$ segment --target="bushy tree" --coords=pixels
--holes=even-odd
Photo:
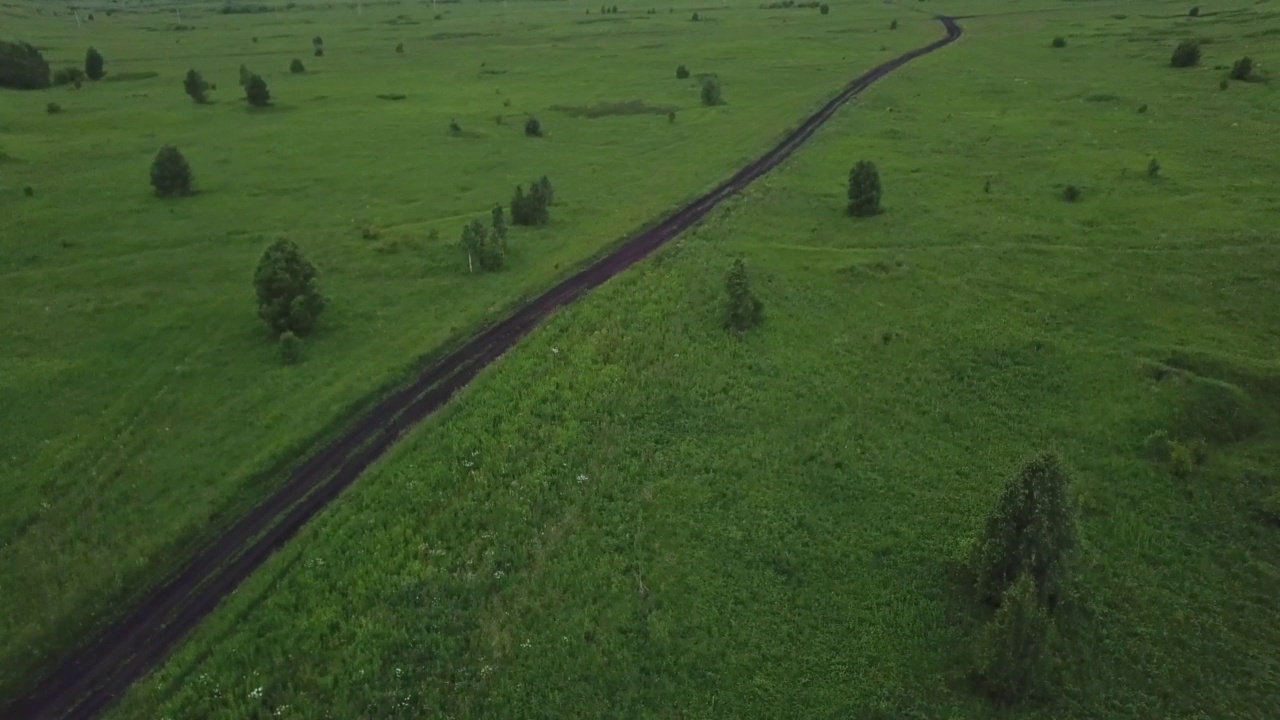
[[[266,83],[259,75],[255,74],[250,77],[248,82],[245,86],[245,92],[247,101],[253,106],[258,107],[264,107],[270,103],[270,94]]]
[[[1052,608],[1065,584],[1066,560],[1076,541],[1075,521],[1068,502],[1067,489],[1070,479],[1059,457],[1053,453],[1041,453],[1025,464],[1018,473],[1007,480],[1001,496],[987,519],[982,533],[973,546],[971,566],[980,596],[990,602],[1000,603],[1006,591],[1024,574],[1034,585],[1038,599]]]
[[[50,86],[50,69],[47,62],[36,48],[24,42],[9,42],[0,40],[0,87],[14,89],[40,89]]]
[[[1196,66],[1199,63],[1201,55],[1200,45],[1195,41],[1188,40],[1180,43],[1175,49],[1171,57],[1171,66],[1181,68]]]
[[[1248,79],[1252,73],[1253,66],[1253,62],[1250,57],[1245,56],[1235,62],[1231,70],[1230,75],[1232,79],[1243,81]]]
[[[737,258],[732,263],[726,275],[726,286],[727,296],[725,324],[727,328],[739,332],[745,332],[758,324],[762,318],[762,302],[752,294],[745,264],[741,258]]]
[[[105,74],[104,68],[105,60],[101,53],[91,46],[86,53],[84,70],[87,77],[91,80],[100,80]]]
[[[313,329],[327,302],[318,290],[316,269],[303,255],[299,247],[293,241],[281,238],[266,249],[256,269],[254,280],[259,316],[271,331],[277,335],[287,332],[303,337]]]
[[[1060,36],[1056,36],[1052,41],[1051,45],[1055,48],[1062,48],[1066,47],[1067,43],[1064,37]]]
[[[685,65],[682,64],[677,67],[676,72],[676,79],[687,79],[690,75],[689,71]]]
[[[450,134],[455,135],[461,135],[462,129],[458,122],[454,119],[450,121],[449,130]]]
[[[461,238],[461,244],[468,259],[469,272],[482,271],[496,271],[502,267],[504,258],[505,232],[503,238],[495,237],[496,233],[489,233],[479,220],[473,220],[464,227]]]
[[[1033,582],[1028,574],[1021,574],[1003,595],[1003,599],[994,617],[985,627],[974,646],[974,677],[988,694],[1001,700],[1012,701],[1024,698],[1034,690],[1043,674],[1047,653],[1050,619]]]
[[[154,159],[150,171],[150,177],[156,196],[164,198],[177,197],[191,195],[192,189],[193,175],[187,160],[175,146],[167,145],[159,150]]]
[[[199,72],[194,69],[190,69],[186,75],[183,82],[184,91],[190,96],[195,103],[202,104],[208,102],[208,84],[203,78]]]
[[[851,216],[860,217],[866,217],[878,214],[881,210],[881,202],[882,190],[879,174],[875,164],[869,161],[863,160],[854,165],[850,172],[848,180],[848,202],[847,211]]]
[[[549,219],[548,207],[551,199],[548,193],[550,186],[549,179],[544,186],[541,180],[531,183],[528,194],[524,191],[523,186],[517,186],[510,205],[512,223],[517,225],[528,226],[545,225]]]
[[[290,65],[290,72],[294,74],[298,74],[305,73],[306,71],[305,67],[300,60],[295,58],[292,61]]]
[[[714,77],[708,77],[704,79],[701,90],[701,99],[703,104],[709,106],[714,106],[722,103],[721,87],[718,78]]]
[[[526,136],[535,137],[541,137],[543,133],[540,123],[536,117],[529,117],[526,121],[524,129]]]

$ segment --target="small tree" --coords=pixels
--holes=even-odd
[[[830,11],[830,6],[826,3],[822,3],[819,8],[821,15],[828,15]]]
[[[1053,39],[1051,44],[1053,48],[1062,48],[1066,47],[1067,43],[1064,37],[1058,36]]]
[[[294,74],[298,74],[305,73],[306,71],[305,67],[300,60],[295,58],[292,61],[290,65],[290,72]]]
[[[1171,66],[1179,68],[1191,67],[1198,64],[1201,56],[1201,52],[1199,44],[1196,41],[1188,40],[1180,43],[1175,49],[1171,57]]]
[[[395,52],[398,54],[404,54],[404,43],[398,43],[395,48]]]
[[[550,203],[550,197],[548,193],[550,187],[549,180],[545,188],[539,180],[530,184],[529,191],[527,195],[522,186],[517,186],[510,204],[512,222],[517,225],[528,226],[545,225],[549,219],[548,207]]]
[[[536,117],[529,117],[526,121],[524,129],[526,136],[533,137],[541,137],[543,133],[539,122]]]
[[[62,110],[61,106],[55,102],[49,102],[46,106],[46,112],[49,114],[59,114]]]
[[[239,83],[242,87],[247,86],[249,82],[255,75],[248,69],[246,65],[241,64],[239,70]]]
[[[751,291],[745,265],[741,258],[735,258],[726,275],[727,302],[726,307],[726,327],[740,333],[747,331],[758,324],[762,317],[762,303]]]
[[[1156,158],[1152,158],[1149,163],[1147,169],[1147,174],[1149,178],[1156,179],[1159,175],[1161,167]]]
[[[469,272],[474,272],[478,269],[482,271],[494,271],[500,269],[503,263],[503,247],[506,240],[497,238],[487,232],[485,226],[478,220],[474,220],[464,227],[461,238],[461,244],[468,258]]]
[[[280,358],[283,363],[287,365],[294,365],[298,363],[302,360],[302,355],[303,347],[301,338],[292,332],[286,330],[279,336],[278,346]]]
[[[682,64],[677,67],[676,72],[676,79],[688,79],[690,75],[689,71],[685,65]]]
[[[323,46],[323,39],[319,36],[315,36],[312,41],[314,47],[318,48]]]
[[[506,242],[508,230],[503,208],[500,204],[496,204],[491,211],[491,233],[493,241],[500,253],[505,256],[507,248]]]
[[[694,12],[692,15],[691,20],[695,22],[701,21],[700,20],[700,16],[698,12]]]
[[[1248,79],[1252,73],[1253,63],[1250,57],[1246,56],[1238,60],[1234,63],[1230,73],[1231,79],[1243,81]]]
[[[881,202],[882,190],[879,174],[875,164],[869,161],[863,160],[854,165],[850,172],[848,180],[848,202],[847,211],[851,216],[860,217],[868,217],[878,214],[881,210]]]
[[[313,54],[316,57],[324,57],[324,48],[320,46],[315,46]]]
[[[701,99],[703,104],[709,106],[714,106],[722,103],[721,87],[717,77],[708,77],[704,79],[701,90]]]
[[[546,205],[550,206],[550,205],[554,204],[554,188],[548,176],[544,175],[538,181],[536,185],[546,200]]]
[[[1004,594],[999,609],[978,638],[974,654],[974,667],[976,679],[989,695],[999,699],[1009,701],[1021,699],[1033,691],[1042,675],[1047,655],[1046,648],[1050,625],[1050,619],[1038,595],[1034,582],[1024,572]]]
[[[150,177],[155,193],[158,197],[167,198],[190,195],[193,176],[188,162],[176,147],[167,144],[159,150],[153,161],[150,171]]]
[[[1073,184],[1069,184],[1064,187],[1062,195],[1064,200],[1070,203],[1076,202],[1081,198],[1082,192],[1078,187]]]
[[[1199,6],[1193,6],[1190,10],[1188,14],[1191,17],[1198,17],[1200,13],[1200,9]]]
[[[253,73],[245,87],[246,98],[250,105],[257,107],[264,107],[270,103],[270,95],[266,82],[258,75]]]
[[[449,133],[454,136],[461,134],[462,130],[456,119],[451,119],[449,126]]]
[[[85,65],[85,74],[91,80],[100,80],[105,74],[104,69],[105,61],[102,55],[94,48],[90,47],[86,52]]]
[[[266,249],[255,272],[254,285],[257,297],[259,317],[275,335],[289,332],[302,337],[313,329],[327,302],[318,289],[316,268],[305,258],[295,242],[283,238],[276,241]]]
[[[898,27],[898,22],[895,18],[892,22],[891,20],[890,29],[895,31]]]
[[[208,100],[208,83],[204,80],[199,72],[194,69],[190,69],[186,75],[183,82],[184,91],[190,96],[195,103],[200,104],[205,104]]]
[[[1032,459],[1007,481],[1000,497],[987,520],[982,534],[973,547],[971,566],[980,596],[990,602],[1000,602],[1006,592],[1021,575],[1027,575],[1034,584],[1039,599],[1051,608],[1065,584],[1066,557],[1075,544],[1075,524],[1067,499],[1067,489],[1070,479],[1059,457],[1053,453],[1042,453]]]
[[[25,89],[38,89],[48,87],[50,83],[50,66],[37,48],[25,42],[8,42],[0,39],[0,88]]]

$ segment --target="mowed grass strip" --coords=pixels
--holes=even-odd
[[[559,315],[503,359],[283,550],[110,717],[605,717],[1026,717],[1030,718],[1269,717],[1280,677],[1272,652],[1280,641],[1280,537],[1273,502],[1280,489],[1280,311],[1271,294],[1280,259],[1264,221],[1275,204],[1264,173],[1280,139],[1255,132],[1278,107],[1274,90],[1257,84],[1223,96],[1213,72],[1168,69],[1168,45],[1089,40],[1119,22],[1091,7],[1057,13],[967,20],[964,40],[875,86],[806,149],[679,242]],[[1081,542],[1040,697],[1017,707],[997,708],[970,688],[968,652],[982,621],[956,571],[1006,477],[1037,450],[1058,449],[1071,469]],[[745,257],[765,322],[740,338],[723,330],[724,274],[733,258]],[[843,182],[852,163],[866,157],[881,168],[885,213],[867,220],[846,218]],[[1205,459],[1184,476],[1145,448],[1158,432],[1210,438]],[[1215,43],[1215,55],[1254,52],[1236,28]],[[1081,100],[1094,92],[1134,98],[1123,110]],[[1069,62],[1048,41],[1073,26]],[[1075,204],[1061,199],[1065,183],[1084,188]],[[1151,155],[1165,168],[1156,180],[1144,172]],[[1238,145],[1241,132],[1264,147]],[[1167,10],[1156,2],[1129,12]]]
[[[341,425],[374,394],[404,378],[417,360],[466,335],[636,229],[731,174],[859,73],[938,36],[937,24],[923,16],[890,33],[885,8],[852,6],[842,13],[770,14],[744,2],[715,9],[716,23],[692,23],[687,12],[619,13],[614,24],[581,24],[586,10],[565,3],[363,4],[361,10],[305,2],[266,13],[222,14],[222,3],[79,10],[80,27],[67,9],[12,2],[2,32],[38,45],[55,69],[81,64],[89,44],[104,54],[108,81],[32,92],[4,91],[0,111],[0,319],[7,337],[0,355],[0,472],[4,493],[0,517],[0,697],[7,697],[174,567],[203,539],[269,492],[317,437]],[[329,305],[298,366],[285,367],[256,315],[251,277],[264,247],[285,234],[318,266]],[[559,190],[548,227],[512,230],[509,259],[502,273],[470,276],[457,240],[464,223],[509,200],[516,185],[546,174]],[[169,201],[153,198],[147,175],[153,156],[165,143],[177,146],[193,167],[195,196]],[[657,114],[576,119],[550,109],[635,101],[678,109],[675,123]],[[726,105],[704,109],[696,81],[674,78],[681,63],[722,79]],[[250,110],[237,80],[241,64],[267,81],[273,104]],[[183,92],[182,79],[193,67],[215,86],[209,105],[197,106]],[[524,120],[539,116],[545,136],[525,138]],[[290,73],[295,58],[307,72]]]

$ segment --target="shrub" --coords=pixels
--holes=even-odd
[[[290,65],[290,72],[294,74],[300,74],[306,72],[305,67],[300,60],[295,58],[292,61]]]
[[[1160,172],[1161,167],[1156,158],[1152,158],[1147,167],[1147,173],[1148,177],[1154,179],[1158,177]]]
[[[315,57],[323,57],[324,53],[324,49],[321,47],[315,47],[313,53]]]
[[[1148,108],[1147,104],[1144,104],[1140,105],[1137,111],[1140,114],[1144,114],[1147,112]]]
[[[461,238],[461,245],[467,255],[469,272],[474,272],[478,269],[482,271],[493,271],[501,268],[503,261],[503,257],[498,243],[486,230],[485,226],[478,220],[474,220],[464,227]]]
[[[24,196],[29,198],[34,197],[35,191],[31,186],[25,186],[23,189]]]
[[[987,519],[981,537],[974,543],[971,566],[980,596],[990,602],[998,602],[1020,576],[1027,575],[1034,584],[1040,599],[1051,608],[1065,584],[1066,557],[1075,544],[1075,523],[1067,499],[1067,489],[1070,479],[1059,457],[1052,453],[1042,453],[1025,464],[1018,473],[1007,480],[1000,498]]]
[[[830,6],[826,3],[822,3],[819,8],[820,14],[824,15],[828,15],[830,11]]]
[[[53,102],[49,102],[46,106],[46,112],[49,114],[55,114],[59,113],[63,110],[58,103]]]
[[[1062,195],[1064,200],[1072,203],[1076,202],[1081,198],[1082,192],[1078,187],[1072,184],[1065,185]]]
[[[677,67],[676,72],[676,79],[687,79],[690,75],[689,71],[685,65],[682,64]]]
[[[36,48],[24,42],[7,42],[0,39],[0,87],[15,89],[38,89],[48,87],[50,83],[50,69],[47,62]]]
[[[991,191],[991,181],[987,179],[984,183],[983,189],[984,193],[989,194]]]
[[[667,114],[668,121],[672,124],[675,122],[676,117],[676,113],[673,111],[669,111]]]
[[[1052,41],[1051,46],[1054,48],[1062,48],[1066,47],[1066,42],[1065,38],[1061,36],[1056,36]]]
[[[264,107],[270,103],[270,95],[266,82],[258,75],[253,73],[245,87],[246,98],[250,105],[257,107]]]
[[[398,43],[395,48],[395,52],[398,54],[404,54],[404,43]]]
[[[496,204],[491,211],[491,233],[494,241],[502,255],[505,255],[507,247],[506,242],[508,228],[503,208],[500,204]]]
[[[1201,9],[1197,6],[1193,6],[1190,10],[1188,14],[1191,17],[1198,17]]]
[[[195,103],[200,104],[206,103],[208,99],[207,94],[209,87],[199,72],[194,69],[190,69],[186,75],[183,82],[184,91],[190,96]]]
[[[1175,49],[1171,57],[1171,66],[1181,68],[1196,66],[1200,60],[1201,52],[1199,44],[1194,41],[1188,40],[1180,43]]]
[[[552,196],[550,181],[545,178],[531,183],[528,195],[524,191],[523,186],[517,186],[510,204],[511,219],[515,225],[530,226],[544,225],[549,221],[549,214],[548,209]]]
[[[762,303],[751,291],[745,265],[741,258],[737,258],[732,263],[726,275],[726,286],[727,298],[725,323],[727,328],[742,333],[759,324],[762,317]]]
[[[313,47],[319,47],[323,46],[323,39],[319,36],[315,36],[312,41]]]
[[[1007,701],[1023,698],[1034,690],[1043,672],[1047,655],[1046,648],[1050,625],[1050,619],[1039,598],[1034,584],[1027,573],[1022,573],[1004,594],[996,614],[983,630],[975,644],[974,661],[974,677],[989,695]]]
[[[1226,79],[1222,79],[1219,84],[1220,90],[1227,90],[1229,87],[1229,81]]]
[[[554,188],[548,176],[543,175],[536,184],[537,187],[545,198],[547,206],[554,204]]]
[[[286,365],[295,365],[301,361],[303,348],[301,339],[297,335],[290,331],[286,330],[279,337],[278,345],[280,360]]]
[[[1259,503],[1259,509],[1264,519],[1275,525],[1280,526],[1280,490],[1263,498]]]
[[[449,128],[449,133],[453,135],[459,135],[462,131],[462,129],[455,119],[450,121]]]
[[[58,86],[77,83],[84,79],[85,75],[83,69],[73,66],[56,70],[52,77],[52,84]]]
[[[313,329],[327,302],[318,289],[316,268],[305,258],[295,242],[282,238],[277,240],[264,251],[254,275],[254,285],[257,298],[259,316],[275,335],[290,332],[298,336],[304,336]]]
[[[892,30],[896,30],[898,27],[898,22],[895,18],[895,20],[891,21],[890,28]]]
[[[700,21],[700,16],[698,12],[694,12],[692,15],[691,20],[695,22]]]
[[[1192,471],[1196,463],[1195,462],[1192,450],[1187,446],[1178,442],[1170,442],[1170,464],[1173,475],[1179,478],[1186,478]]]
[[[701,100],[704,105],[711,106],[722,104],[721,86],[717,78],[713,77],[709,77],[703,80],[701,91]]]
[[[164,198],[190,195],[193,176],[189,165],[185,158],[175,146],[167,145],[159,150],[153,161],[150,172],[150,177],[156,196]]]
[[[526,121],[524,128],[525,135],[532,137],[541,137],[543,134],[540,124],[536,117],[529,117]]]
[[[1253,66],[1253,62],[1250,57],[1246,56],[1238,60],[1234,63],[1230,73],[1231,79],[1243,81],[1248,79],[1252,72]]]
[[[105,60],[101,54],[95,48],[91,47],[86,51],[85,64],[85,75],[91,80],[100,80],[105,74],[104,70]]]
[[[247,67],[246,65],[242,64],[239,69],[239,83],[242,87],[247,86],[250,80],[254,75]]]
[[[881,201],[882,191],[880,179],[877,168],[872,162],[863,160],[854,165],[850,172],[848,180],[848,203],[847,210],[849,215],[857,217],[866,217],[878,214],[881,210]]]

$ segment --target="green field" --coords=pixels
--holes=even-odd
[[[865,69],[939,36],[930,18],[869,4],[847,5],[824,17],[815,10],[760,10],[744,4],[702,10],[703,21],[690,23],[691,6],[649,15],[638,9],[602,16],[589,5],[521,0],[508,5],[365,2],[361,7],[308,4],[267,14],[220,14],[221,3],[135,3],[80,6],[81,28],[63,6],[26,2],[0,3],[0,37],[37,44],[54,68],[80,64],[90,44],[107,58],[105,81],[41,91],[0,91],[0,318],[7,338],[0,352],[0,483],[0,699],[171,569],[200,542],[277,485],[297,457],[409,369],[675,206],[727,177]],[[296,241],[319,267],[330,305],[300,367],[284,367],[256,314],[251,277],[262,248],[282,234]],[[515,185],[546,174],[558,188],[549,227],[514,230],[505,271],[471,276],[456,240],[465,221],[510,198]],[[197,196],[165,202],[152,197],[147,172],[158,147],[171,143],[181,148],[193,167]],[[236,82],[242,62],[267,80],[275,106],[251,112]],[[182,93],[182,76],[191,67],[217,85],[211,105],[196,106]],[[697,74],[719,75],[726,105],[702,107]],[[546,137],[526,138],[521,130],[528,114],[540,118]],[[635,100],[657,113],[609,115]],[[325,56],[312,56],[312,37],[324,40]],[[675,79],[678,64],[689,65],[693,79]],[[306,64],[305,75],[288,72],[294,57]],[[449,136],[451,119],[464,129],[461,137]]]
[[[1280,318],[1274,157],[1280,156],[1272,83],[1218,83],[1233,60],[1248,53],[1265,65],[1280,49],[1280,10],[1240,3],[1189,22],[1181,4],[1041,3],[1033,11],[966,19],[962,41],[903,69],[870,90],[793,159],[674,245],[561,314],[486,373],[285,548],[112,714],[116,718],[381,717],[806,717],[1269,718],[1280,700]],[[1080,537],[1069,598],[1056,618],[1051,667],[1037,696],[1015,707],[998,708],[971,689],[966,654],[982,620],[956,570],[1004,480],[1034,451],[1056,447],[1072,468]],[[767,319],[742,339],[721,329],[724,268],[745,256]],[[844,177],[856,159],[880,165],[887,212],[867,221],[843,216]],[[1205,459],[1184,475],[1143,449],[1158,430],[1208,442]],[[1194,70],[1168,68],[1171,46],[1186,36],[1202,38],[1205,60]],[[1008,3],[927,3],[929,10],[998,14]],[[1067,183],[1083,191],[1075,204],[1061,199]]]

